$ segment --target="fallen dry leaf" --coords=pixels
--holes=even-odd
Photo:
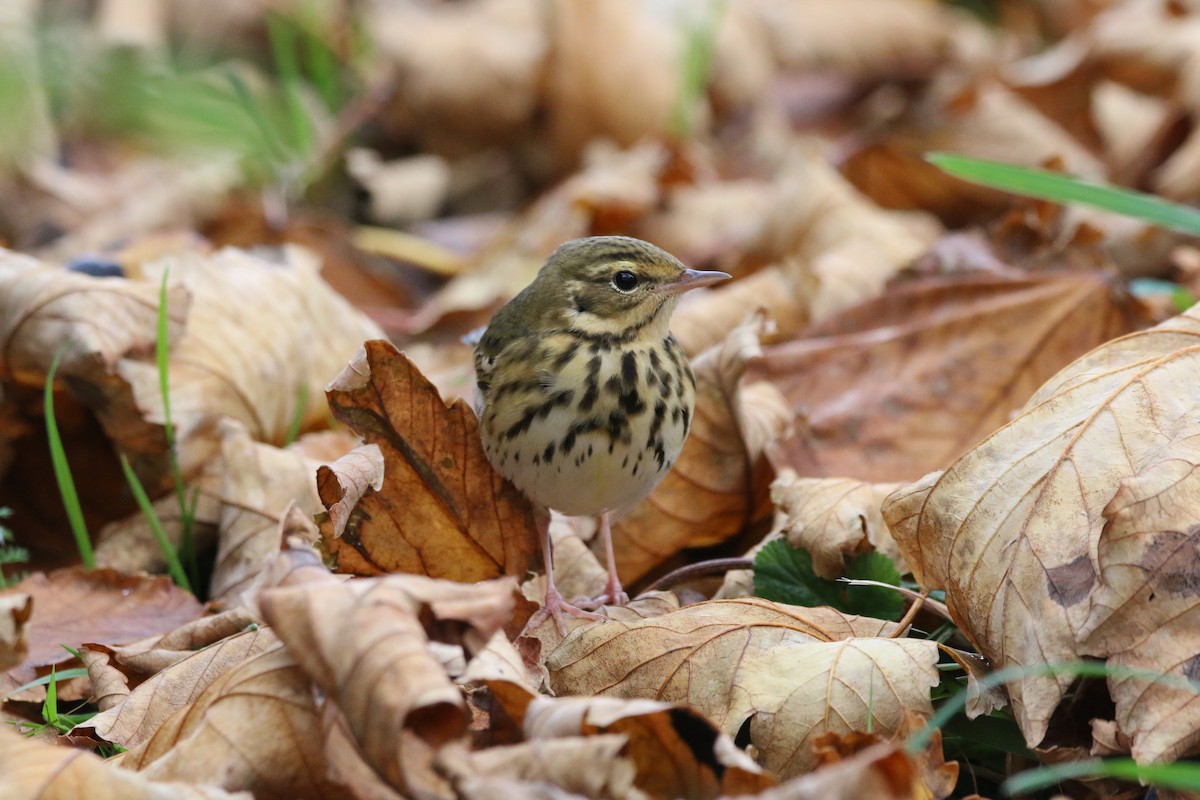
[[[321,508],[313,475],[319,462],[308,460],[299,448],[280,449],[268,444],[253,441],[242,424],[226,419],[218,424],[222,481],[220,495],[221,515],[217,541],[217,553],[209,588],[210,597],[230,605],[245,603],[249,588],[271,555],[278,552],[282,543],[282,528],[287,510],[292,506],[308,519]],[[309,538],[316,542],[316,528],[310,524]]]
[[[26,631],[32,608],[32,597],[25,593],[12,593],[0,596],[0,670],[7,670],[23,663],[27,657],[29,648]]]
[[[759,749],[761,765],[786,778],[812,768],[809,741],[822,733],[872,729],[884,736],[896,732],[906,712],[932,713],[928,690],[938,683],[936,646],[932,641],[886,638],[896,627],[884,621],[844,615],[831,609],[790,607],[758,599],[707,601],[650,619],[611,622],[577,628],[545,659],[555,693],[598,694],[651,698],[692,705],[711,718],[726,735],[734,736],[748,719],[751,742]]]
[[[815,327],[805,338],[765,348],[763,358],[751,367],[752,377],[770,379],[785,395],[802,422],[778,450],[783,462],[804,477],[848,477],[866,481],[913,480],[928,471],[945,465],[1009,419],[1041,383],[1086,350],[1129,330],[1135,321],[1104,278],[1086,272],[1050,276],[1004,279],[974,276],[919,281],[893,286],[885,296],[852,309]]]
[[[86,722],[72,730],[71,736],[86,736],[92,740],[116,743],[128,749],[136,747],[154,735],[174,713],[192,704],[221,675],[276,645],[278,640],[270,629],[265,628],[237,633],[192,653],[181,653],[181,659],[155,673],[123,697]],[[96,674],[106,674],[88,664],[96,695],[100,697],[101,687]],[[109,668],[109,676],[118,670]]]
[[[532,785],[553,786],[571,798],[595,798],[599,800],[644,800],[648,797],[667,795],[647,795],[634,787],[635,769],[625,751],[628,746],[627,736],[612,735],[581,736],[493,747],[480,751],[461,754],[462,758],[451,760],[443,756],[441,765],[456,786],[471,781],[478,782],[468,791],[469,797],[487,787],[492,793],[499,790],[498,781],[520,782],[526,785],[506,787],[504,793],[473,796],[515,798],[525,797]]]
[[[68,568],[49,574],[34,574],[0,595],[24,594],[32,598],[32,614],[25,629],[30,650],[23,662],[0,676],[0,697],[33,679],[41,671],[72,658],[62,646],[77,647],[83,643],[126,644],[156,633],[170,631],[201,615],[202,607],[191,594],[180,589],[164,576],[129,576],[105,569]],[[21,699],[41,700],[44,695],[44,686],[22,692]]]
[[[528,500],[491,468],[483,451],[475,415],[461,399],[447,407],[434,388],[401,353],[386,341],[371,341],[349,367],[331,385],[328,397],[333,415],[384,452],[383,488],[365,493],[351,512],[348,527],[339,538],[328,523],[322,527],[322,539],[344,573],[373,574],[398,571],[469,582],[506,574],[520,576],[533,566],[536,543],[533,509]],[[335,470],[324,466],[317,475],[324,506],[332,509],[350,488],[339,483]]]
[[[813,570],[818,576],[831,580],[842,576],[845,559],[867,551],[881,552],[892,560],[902,574],[907,572],[899,550],[885,524],[880,509],[883,500],[902,484],[874,484],[843,478],[813,479],[800,477],[789,469],[782,471],[771,486],[772,499],[777,508],[785,517],[780,535],[792,546],[806,550],[812,558]]]
[[[624,581],[633,582],[684,548],[716,544],[737,534],[744,526],[769,514],[766,503],[770,472],[763,452],[790,425],[790,415],[778,393],[770,390],[748,395],[742,386],[743,372],[760,354],[759,338],[767,323],[756,315],[729,335],[728,340],[697,358],[692,365],[697,385],[697,402],[693,428],[675,465],[654,491],[613,525],[613,540],[618,572]],[[599,541],[593,540],[594,551],[600,547]]]
[[[128,752],[121,764],[156,780],[174,780],[220,786],[231,791],[247,790],[256,798],[343,798],[344,789],[329,782],[320,740],[310,734],[319,724],[309,679],[284,647],[277,644],[220,675],[192,702],[180,708],[139,745]]]
[[[52,745],[0,728],[0,796],[13,800],[76,800],[83,797],[93,800],[247,800],[257,800],[248,792],[231,793],[203,783],[164,783],[105,762],[94,754],[81,750]]]
[[[1200,458],[1192,425],[1200,368],[1200,313],[1193,309],[1154,328],[1106,343],[1059,373],[1039,390],[1019,417],[957,460],[944,474],[934,473],[889,497],[882,511],[908,561],[924,588],[945,587],[947,604],[956,621],[995,667],[1071,661],[1085,655],[1109,658],[1113,667],[1131,663],[1167,676],[1186,677],[1191,659],[1175,648],[1192,637],[1187,622],[1194,604],[1185,588],[1189,565],[1171,554],[1189,549],[1189,511],[1194,486],[1190,473]],[[1197,747],[1194,720],[1200,709],[1193,692],[1167,681],[1153,685],[1118,674],[1108,679],[1122,733],[1131,737],[1134,757],[1143,762],[1176,757]],[[1007,685],[1015,715],[1031,747],[1043,741],[1049,721],[1075,676],[1031,674]],[[1158,646],[1160,632],[1173,634],[1172,644]]]
[[[515,584],[511,578],[468,585],[410,575],[394,575],[383,578],[333,582],[322,581],[267,591],[258,600],[265,616],[316,685],[326,692],[340,711],[362,757],[387,784],[404,792],[410,785],[411,760],[428,762],[436,748],[465,734],[468,721],[464,698],[427,647],[433,633],[480,651],[511,614]],[[425,630],[426,618],[433,631]]]

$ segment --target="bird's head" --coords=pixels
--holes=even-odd
[[[638,239],[618,236],[605,236],[573,240],[558,247],[549,257],[538,276],[539,289],[552,297],[568,327],[592,335],[642,333],[658,337],[665,336],[670,316],[681,294],[690,289],[712,284],[732,277],[725,272],[688,269],[676,258],[660,248]]]

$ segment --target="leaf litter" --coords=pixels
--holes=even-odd
[[[1175,280],[1172,303],[1196,284],[1189,240],[1133,219],[1012,196],[952,179],[924,159],[933,150],[1060,170],[1193,202],[1200,191],[1192,115],[1195,11],[1181,3],[977,4],[995,17],[919,0],[664,3],[330,3],[289,11],[264,3],[168,16],[120,2],[83,10],[59,31],[30,3],[1,11],[0,74],[15,121],[0,138],[0,502],[22,553],[0,549],[0,715],[2,797],[761,798],[951,797],[999,793],[1008,751],[1058,764],[1090,755],[1127,756],[1144,765],[1185,761],[1200,752],[1196,671],[1197,313],[1133,299],[1131,279]],[[542,514],[489,467],[478,439],[469,349],[458,340],[528,283],[552,248],[575,236],[636,235],[735,280],[684,299],[673,322],[699,386],[694,430],[670,475],[613,525],[618,567],[635,600],[597,620],[522,630],[542,592],[536,533]],[[59,354],[54,408],[102,568],[79,568],[45,444],[41,391]],[[569,596],[597,594],[606,577],[591,525],[553,516],[556,582]],[[128,456],[173,547],[191,543],[198,598],[154,575],[166,562],[116,465]],[[965,691],[967,715],[907,748],[938,706]],[[1138,790],[1111,780],[1059,784],[1071,798]],[[82,103],[84,74],[103,75],[122,102]],[[1100,679],[1045,668],[1082,659],[1108,666]],[[210,133],[200,153],[169,137],[192,126]],[[203,78],[180,72],[177,47],[202,57]],[[153,73],[180,94],[144,105]],[[845,588],[843,575],[901,585]],[[165,341],[155,330],[166,276]]]

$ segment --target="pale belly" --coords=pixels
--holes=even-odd
[[[547,405],[546,411],[522,426],[520,413],[501,413],[485,407],[483,417],[485,451],[492,465],[536,503],[568,515],[590,516],[632,505],[647,496],[672,467],[682,447],[690,425],[694,393],[690,371],[680,350],[669,359],[651,358],[647,350],[634,351],[635,371],[618,356],[604,357],[598,372],[588,362],[597,356],[584,350],[543,387],[525,396]],[[546,401],[557,393],[571,398],[557,405]],[[636,375],[636,390],[631,394],[630,372]]]

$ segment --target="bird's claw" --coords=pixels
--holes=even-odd
[[[558,631],[564,638],[568,633],[564,617],[565,615],[583,619],[604,621],[607,617],[566,601],[557,589],[549,589],[546,594],[543,605],[530,619],[524,629],[523,634],[535,629],[549,617],[553,617]]]

